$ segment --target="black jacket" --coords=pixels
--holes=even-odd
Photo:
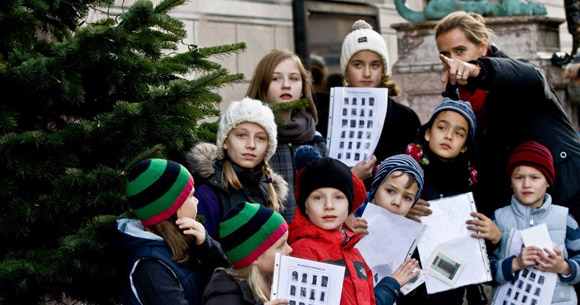
[[[263,304],[256,300],[256,299],[252,292],[248,282],[246,281],[237,280],[222,269],[217,269],[206,287],[203,297],[202,305],[244,305]]]
[[[511,194],[510,183],[506,173],[506,163],[512,148],[525,141],[534,140],[544,145],[551,151],[554,161],[556,176],[555,183],[548,190],[556,204],[567,206],[575,218],[580,217],[580,140],[551,86],[547,82],[543,74],[533,65],[522,61],[509,58],[492,45],[488,57],[482,57],[473,62],[481,67],[480,75],[476,78],[469,78],[467,87],[488,90],[483,117],[485,124],[478,123],[476,139],[479,148],[473,161],[479,171],[480,191],[475,193],[478,209],[489,216],[498,208],[509,204]],[[458,100],[457,87],[448,84],[444,95]]]

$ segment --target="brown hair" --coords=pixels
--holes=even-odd
[[[306,110],[311,114],[316,124],[318,121],[317,112],[313,97],[313,91],[312,78],[310,72],[306,70],[299,57],[292,52],[274,49],[268,54],[262,58],[255,69],[248,89],[246,95],[251,98],[270,103],[267,99],[267,94],[273,75],[275,69],[283,60],[292,59],[296,65],[301,75],[302,81],[302,97],[307,99],[309,101],[309,105]]]
[[[495,36],[492,30],[486,27],[484,18],[480,14],[474,13],[467,13],[463,11],[458,11],[449,14],[438,23],[435,28],[435,38],[444,33],[446,33],[458,27],[466,36],[468,40],[477,45],[480,45],[485,40],[489,41],[489,39]]]
[[[227,152],[226,154],[226,158],[224,162],[222,173],[222,182],[224,187],[227,188],[230,186],[238,191],[244,187],[239,180],[236,173],[231,164],[231,161],[227,157]],[[273,186],[272,183],[268,183],[267,189],[268,201],[268,208],[269,208],[275,211],[280,211],[284,209],[284,207]],[[272,177],[272,172],[270,167],[267,162],[268,161],[263,160],[261,169],[263,173],[265,178],[268,179]]]
[[[189,260],[189,244],[193,242],[193,238],[183,234],[174,222],[178,219],[175,213],[172,216],[158,224],[152,226],[146,227],[146,230],[162,237],[169,247],[173,255],[171,260],[183,265],[187,264]]]
[[[394,172],[390,175],[395,178],[402,177],[400,176],[407,175],[408,179],[407,183],[404,186],[405,189],[409,189],[415,184],[419,185],[418,184],[418,183],[415,179],[410,173],[404,172],[401,171],[400,174],[396,175],[395,176],[395,172]]]

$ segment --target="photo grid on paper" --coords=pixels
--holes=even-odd
[[[308,269],[309,270],[303,269],[293,268],[290,269],[291,279],[291,283],[287,296],[290,305],[317,305],[328,304],[328,294],[330,283],[330,275],[323,272],[318,272]]]
[[[368,97],[345,97],[344,100],[341,121],[342,128],[339,145],[339,150],[337,155],[337,159],[342,160],[358,162],[369,158],[372,139],[373,119],[373,109],[375,102],[375,98],[370,96]]]
[[[521,273],[518,279],[515,283],[511,284],[507,291],[502,305],[522,304],[523,305],[538,305],[542,292],[545,279],[543,272],[530,268],[525,268]]]

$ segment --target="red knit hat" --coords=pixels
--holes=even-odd
[[[540,171],[544,175],[547,180],[549,185],[553,185],[555,177],[555,172],[553,164],[553,160],[551,152],[543,145],[535,141],[530,141],[517,145],[512,151],[507,163],[507,173],[510,177],[515,168],[522,165],[532,167]]]

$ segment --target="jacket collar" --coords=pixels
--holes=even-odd
[[[550,195],[546,193],[544,199],[544,203],[539,207],[532,211],[532,208],[519,202],[515,195],[512,195],[511,202],[511,206],[514,214],[517,216],[530,217],[528,216],[533,215],[536,217],[543,217],[546,215],[552,204],[552,199]]]
[[[362,234],[354,233],[346,224],[339,230],[330,231],[319,228],[315,225],[301,213],[298,207],[296,207],[295,215],[289,226],[289,234],[288,243],[291,244],[302,238],[309,238],[317,241],[321,243],[329,242],[333,244],[333,247],[346,249],[354,247],[362,237]]]

